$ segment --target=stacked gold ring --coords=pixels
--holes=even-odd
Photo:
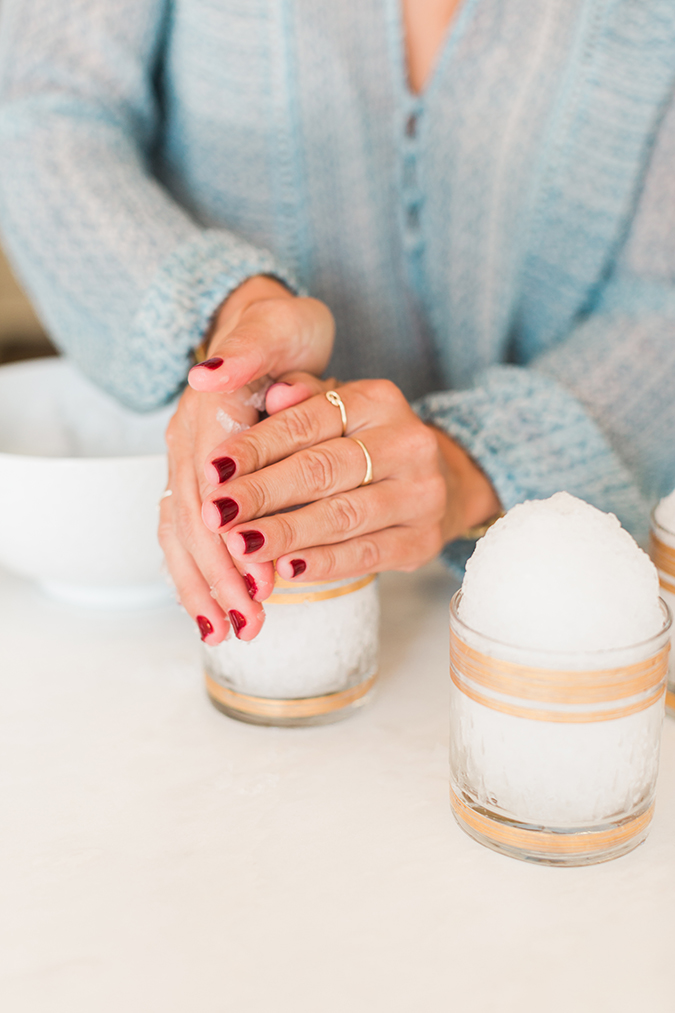
[[[368,486],[373,480],[373,466],[372,459],[367,449],[362,441],[355,437],[346,437],[359,445],[364,454],[366,466],[366,473],[358,487]],[[342,427],[342,431],[341,435],[345,437],[347,426],[347,418],[346,409],[343,400],[336,391],[332,390],[325,393],[325,396],[330,403],[339,409],[341,417]]]
[[[341,417],[342,427],[342,431],[341,436],[345,436],[347,425],[347,418],[345,406],[339,394],[335,390],[325,392],[325,396],[330,403],[339,409]]]
[[[355,437],[346,437],[349,439],[358,444],[364,454],[366,462],[366,473],[359,487],[368,486],[373,480],[373,466],[371,457],[367,449],[361,440]]]

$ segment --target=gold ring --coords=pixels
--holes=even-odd
[[[364,453],[366,461],[366,472],[364,478],[358,487],[360,487],[369,485],[373,480],[373,469],[372,460],[368,451],[362,441],[355,437],[346,437],[349,439],[358,444]]]
[[[342,431],[341,435],[344,436],[347,428],[347,418],[345,406],[339,394],[335,391],[332,390],[324,393],[330,403],[339,409],[341,417],[342,427]]]

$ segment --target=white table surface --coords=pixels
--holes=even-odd
[[[585,869],[549,869],[504,858],[474,843],[454,824],[448,800],[447,609],[453,582],[436,564],[416,575],[387,575],[383,580],[383,661],[379,693],[368,707],[343,723],[311,729],[267,729],[236,723],[212,709],[202,690],[198,643],[190,622],[177,608],[115,615],[76,610],[50,602],[22,580],[0,575],[0,761],[2,829],[0,836],[0,1008],[5,1013],[374,1013],[618,1011],[672,1013],[675,1009],[675,720],[666,722],[656,814],[648,841],[624,859]]]

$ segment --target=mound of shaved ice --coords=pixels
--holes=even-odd
[[[554,651],[588,651],[627,647],[651,638],[663,628],[664,621],[659,602],[659,586],[656,568],[613,514],[607,514],[562,491],[548,499],[528,501],[513,508],[480,539],[466,569],[458,612],[463,623],[481,634],[513,646]]]
[[[661,500],[655,510],[654,515],[656,522],[664,529],[675,534],[675,490],[672,493]]]

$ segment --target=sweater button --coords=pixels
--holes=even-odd
[[[415,204],[407,206],[407,222],[409,230],[416,230],[419,228],[420,220],[420,214],[419,205]]]
[[[416,137],[417,133],[417,114],[411,113],[406,120],[405,131],[406,136],[412,139]]]

